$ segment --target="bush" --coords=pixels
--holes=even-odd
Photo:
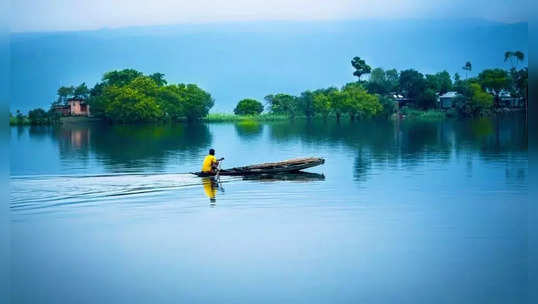
[[[470,95],[468,96],[459,95],[455,101],[455,107],[459,115],[464,117],[473,116],[483,116],[489,114],[493,105],[493,96],[487,92],[483,91],[479,84],[475,83],[469,83],[466,92]]]
[[[263,112],[263,106],[259,101],[252,99],[243,99],[238,103],[233,112],[237,115],[258,115]]]
[[[434,90],[430,89],[426,89],[423,93],[419,95],[417,102],[420,107],[425,110],[428,109],[434,108],[436,104],[437,98],[437,96]]]
[[[48,124],[49,120],[48,113],[44,110],[40,108],[29,111],[28,118],[30,122],[30,124],[35,125],[39,125]]]
[[[378,115],[385,118],[389,118],[395,112],[396,108],[396,104],[394,99],[386,96],[379,96],[379,101],[383,107],[382,111],[378,113]]]

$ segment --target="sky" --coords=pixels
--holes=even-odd
[[[280,20],[323,20],[366,19],[441,18],[445,19],[476,18],[509,23],[527,21],[530,16],[530,0],[407,0],[400,1],[394,0],[231,0],[152,0],[10,0],[10,31],[18,32],[66,31],[153,25],[247,21]]]

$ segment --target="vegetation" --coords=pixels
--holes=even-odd
[[[59,123],[59,115],[52,110],[46,111],[40,108],[29,111],[27,116],[23,115],[18,109],[15,116],[10,113],[9,119],[10,125],[50,125],[54,124]]]
[[[269,106],[269,112],[273,114],[282,115],[286,115],[292,118],[299,116],[310,118],[317,116],[326,118],[333,113],[337,120],[340,120],[342,116],[347,114],[352,121],[358,118],[366,118],[375,116],[383,111],[383,107],[379,101],[379,97],[368,92],[361,83],[355,82],[346,84],[340,89],[334,87],[312,91],[307,91],[303,92],[298,96],[294,96],[282,93],[271,95],[267,95],[265,98]]]
[[[193,84],[168,84],[162,73],[155,73],[147,76],[140,72],[132,69],[126,69],[119,71],[111,71],[104,74],[102,81],[96,84],[89,92],[89,96],[87,100],[91,107],[93,115],[110,121],[123,123],[138,122],[147,122],[169,120],[195,120],[205,117],[214,103],[211,95]]]
[[[237,105],[234,110],[235,115],[258,115],[263,112],[264,107],[263,106],[259,101],[252,99],[242,99]]]
[[[36,109],[29,112],[27,117],[18,112],[15,116],[10,115],[10,124],[49,124],[58,122],[59,116],[52,108],[66,105],[70,98],[84,99],[91,107],[93,116],[121,123],[188,120],[223,121],[240,121],[251,120],[255,121],[321,117],[325,119],[333,116],[338,120],[345,116],[352,120],[374,117],[388,118],[399,111],[400,106],[406,106],[400,113],[408,117],[437,118],[446,116],[440,110],[440,96],[453,90],[458,94],[453,100],[453,108],[447,111],[464,117],[487,115],[504,107],[502,102],[506,96],[523,99],[527,109],[528,101],[528,67],[517,69],[526,56],[520,51],[509,51],[504,54],[504,61],[510,63],[510,70],[498,69],[487,69],[472,78],[472,63],[468,60],[462,68],[465,72],[464,81],[457,72],[453,78],[446,70],[433,74],[423,74],[413,69],[398,71],[394,69],[385,70],[379,67],[372,69],[361,57],[355,57],[350,61],[358,81],[348,83],[339,88],[335,87],[304,91],[296,96],[283,93],[270,94],[264,97],[266,106],[254,99],[242,99],[234,109],[235,115],[227,114],[208,114],[214,103],[210,94],[193,84],[169,84],[161,72],[147,75],[132,69],[106,72],[100,81],[90,89],[83,83],[77,86],[60,87],[57,92],[57,98],[52,104],[51,110]],[[369,80],[362,80],[363,76],[370,74]]]
[[[439,120],[443,119],[447,116],[444,112],[437,110],[429,110],[425,111],[414,109],[409,108],[405,107],[407,108],[402,109],[401,114],[410,119],[425,120]]]
[[[241,115],[218,113],[209,113],[202,121],[209,122],[230,122],[253,121],[279,121],[288,120],[289,116],[285,115],[271,114],[270,113],[257,115]]]

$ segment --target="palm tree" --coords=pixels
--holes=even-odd
[[[509,61],[511,65],[511,69],[513,69],[517,68],[518,63],[523,61],[525,57],[524,53],[520,51],[510,52],[512,51],[506,51],[504,57],[504,62]]]
[[[525,57],[524,53],[520,51],[515,51],[513,54],[513,55],[516,59],[516,67],[519,62],[523,62],[523,61]]]
[[[472,71],[472,65],[470,61],[467,61],[463,67],[461,68],[466,71],[466,80],[468,77],[468,73]]]
[[[509,51],[506,51],[504,55],[504,62],[510,61],[510,62],[513,66],[513,58],[512,60],[513,56],[513,52]]]

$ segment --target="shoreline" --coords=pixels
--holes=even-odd
[[[256,115],[240,115],[225,113],[212,113],[201,119],[194,122],[211,123],[250,123],[273,122],[278,122],[300,120],[328,120],[337,121],[336,115],[333,114],[326,117],[318,115],[309,118],[303,115],[292,117],[285,115],[269,114],[271,113]],[[91,117],[62,117],[59,121],[43,123],[36,123],[32,124],[28,117],[24,115],[21,122],[17,122],[17,117],[10,117],[10,127],[23,126],[43,126],[97,124],[126,125],[136,125],[147,124],[154,125],[172,123],[188,123],[188,119],[172,120],[163,120],[151,122],[115,123],[107,121],[101,118]],[[438,110],[431,110],[403,109],[400,113],[400,120],[441,121],[447,119],[472,119],[477,117],[462,117],[450,111]],[[351,120],[348,115],[342,116],[339,122],[348,122],[380,119],[393,120],[398,120],[398,113],[393,113],[390,117],[384,118],[375,117]],[[515,113],[525,113],[524,109],[513,109],[507,108],[505,109],[500,109],[482,117],[495,117],[501,115]]]

